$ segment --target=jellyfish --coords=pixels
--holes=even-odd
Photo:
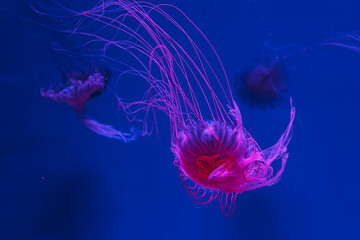
[[[268,106],[273,107],[280,102],[283,98],[283,94],[287,92],[288,88],[288,73],[283,65],[283,62],[277,59],[271,60],[266,59],[262,61],[257,61],[243,73],[241,77],[235,81],[237,91],[242,101],[246,103],[250,104],[250,106],[255,106],[264,109]]]
[[[244,127],[240,111],[233,97],[232,90],[224,67],[218,54],[208,38],[189,18],[185,13],[175,6],[167,4],[156,5],[149,3],[130,0],[102,1],[92,9],[85,11],[74,11],[54,1],[55,7],[43,7],[37,13],[55,18],[61,18],[60,24],[51,27],[72,36],[81,36],[84,42],[80,45],[95,49],[94,55],[102,57],[107,67],[118,73],[116,82],[120,89],[127,84],[134,84],[135,92],[141,92],[139,99],[132,99],[124,93],[117,97],[119,111],[123,112],[129,121],[140,122],[143,126],[141,135],[152,134],[158,125],[158,113],[165,113],[170,120],[171,150],[174,155],[174,164],[177,168],[181,179],[192,200],[200,204],[207,204],[217,198],[224,216],[234,213],[236,196],[246,191],[272,185],[278,182],[284,170],[288,158],[287,147],[292,136],[293,123],[295,115],[295,109],[290,99],[290,120],[284,132],[274,145],[262,150]],[[140,89],[138,82],[145,82],[146,88]]]
[[[113,126],[100,123],[83,113],[85,112],[87,99],[93,98],[99,95],[103,92],[110,77],[109,73],[104,68],[97,66],[92,66],[86,71],[82,71],[72,72],[66,76],[62,84],[46,90],[42,88],[40,90],[41,97],[49,98],[60,103],[66,103],[71,107],[76,110],[82,121],[87,128],[100,135],[126,142],[132,141],[136,139],[136,131],[133,127],[129,133],[116,130]]]

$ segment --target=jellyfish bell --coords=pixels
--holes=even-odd
[[[250,91],[257,96],[265,101],[275,97],[283,92],[286,92],[288,88],[286,84],[287,74],[280,62],[274,62],[269,64],[265,63],[260,64],[252,67],[249,71],[244,77],[246,82],[246,84]]]
[[[295,68],[295,66],[291,64],[291,60],[309,51],[313,51],[317,45],[312,45],[306,46],[295,44],[289,44],[278,47],[274,46],[271,42],[265,41],[264,44],[264,49],[260,57],[253,60],[251,64],[249,64],[239,76],[234,79],[234,86],[238,96],[239,96],[240,100],[251,107],[256,107],[264,110],[269,107],[274,107],[281,103],[285,99],[284,96],[288,91],[290,83],[289,79],[291,70]]]
[[[219,122],[211,122],[203,126],[201,125],[188,128],[186,133],[181,133],[176,141],[173,145],[173,151],[176,155],[179,162],[178,165],[185,174],[196,183],[204,187],[229,193],[234,192],[241,184],[245,182],[245,178],[242,171],[242,162],[237,163],[236,159],[245,158],[245,154],[248,146],[246,140],[241,133],[231,127],[227,127]]]
[[[78,71],[76,72],[71,72],[66,79],[62,85],[46,90],[42,89],[40,90],[41,96],[52,99],[57,102],[66,103],[80,113],[85,109],[85,105],[88,99],[97,95],[103,92],[105,85],[108,80],[108,77],[103,75],[101,72],[86,72]]]
[[[90,92],[88,97],[85,101],[92,98],[96,97],[103,93],[103,92],[106,88],[109,82],[110,78],[110,71],[104,67],[103,66],[91,65],[92,66],[88,67],[86,71],[76,71],[70,72],[67,77],[68,78],[64,78],[64,86],[69,86],[78,84],[81,85],[85,85],[89,83],[91,83],[94,85],[92,89],[91,87],[89,92]]]

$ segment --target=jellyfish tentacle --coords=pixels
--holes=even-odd
[[[263,153],[266,159],[266,164],[269,165],[275,160],[277,159],[281,159],[281,169],[277,172],[275,176],[267,182],[267,185],[272,185],[279,181],[280,176],[281,176],[284,171],[286,163],[288,158],[287,147],[292,137],[293,126],[293,122],[295,117],[295,108],[293,105],[292,98],[290,98],[290,104],[291,108],[290,113],[290,120],[288,125],[285,131],[275,145],[269,148],[264,150]]]
[[[220,196],[218,198],[221,210],[224,216],[229,216],[233,214],[235,210],[235,202],[237,195],[237,193],[225,193],[220,191],[218,195]],[[225,198],[224,196],[225,194]]]

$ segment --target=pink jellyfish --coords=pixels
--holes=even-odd
[[[274,145],[262,150],[243,126],[241,114],[233,98],[229,82],[220,58],[208,39],[190,19],[178,8],[169,4],[154,5],[150,3],[124,0],[102,2],[90,10],[82,12],[71,10],[55,2],[57,8],[48,8],[38,13],[44,15],[62,18],[70,23],[77,23],[73,28],[65,29],[70,26],[63,22],[57,27],[60,31],[69,33],[72,37],[78,35],[87,40],[82,44],[90,47],[95,44],[99,51],[95,54],[103,56],[110,68],[120,73],[117,84],[127,84],[127,80],[145,82],[148,86],[140,99],[126,102],[124,96],[118,98],[119,107],[131,121],[143,121],[143,134],[150,134],[153,128],[148,125],[157,126],[156,116],[159,111],[166,113],[170,120],[171,128],[171,149],[175,156],[174,162],[186,189],[194,201],[201,204],[207,204],[218,197],[222,211],[226,215],[233,214],[236,196],[243,192],[275,184],[283,173],[288,156],[287,147],[292,135],[292,126],[295,115],[295,109],[291,103],[290,121],[284,132]],[[274,170],[273,164],[275,160],[281,162],[279,169]],[[140,91],[135,84],[136,90]]]
[[[127,133],[117,130],[112,126],[100,123],[83,114],[87,100],[102,93],[105,88],[110,76],[106,71],[99,67],[94,66],[89,68],[87,72],[74,72],[70,73],[62,85],[57,87],[48,89],[49,90],[40,89],[41,96],[48,98],[60,103],[67,103],[71,107],[76,110],[85,126],[94,132],[100,135],[128,142],[136,139],[135,129],[133,127],[130,133]]]

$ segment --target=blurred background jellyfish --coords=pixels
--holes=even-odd
[[[236,80],[235,84],[238,94],[243,102],[247,103],[251,106],[255,106],[264,109],[268,106],[273,107],[283,98],[283,94],[287,92],[288,88],[288,77],[289,75],[284,66],[282,62],[277,59],[273,60],[265,59],[267,60],[258,60],[244,72],[240,78]]]
[[[37,5],[36,12],[54,19],[58,24],[51,27],[69,35],[69,39],[78,35],[83,39],[81,46],[93,49],[93,55],[101,58],[103,64],[118,74],[112,91],[116,93],[119,110],[124,112],[129,121],[139,122],[143,125],[142,135],[150,134],[157,128],[158,112],[166,113],[170,121],[171,141],[171,149],[175,156],[174,164],[178,169],[181,179],[192,199],[199,204],[207,204],[218,197],[223,215],[231,215],[234,210],[236,196],[245,191],[275,184],[283,173],[288,156],[287,147],[291,138],[295,109],[291,103],[290,121],[280,138],[272,147],[262,150],[243,126],[240,110],[234,100],[229,82],[220,58],[208,39],[190,19],[178,8],[169,4],[154,5],[150,3],[124,0],[102,2],[88,11],[74,11],[52,0],[53,7]],[[130,94],[125,90],[133,87],[139,95]],[[277,66],[265,67],[276,73]],[[277,169],[272,164],[276,160],[280,163]]]
[[[289,44],[279,47],[273,46],[272,42],[264,41],[264,51],[259,58],[254,59],[252,64],[246,68],[240,76],[235,79],[234,86],[237,94],[242,102],[249,105],[251,107],[256,107],[264,110],[269,107],[274,107],[284,100],[284,97],[289,88],[289,75],[288,67],[286,65],[291,57],[301,54],[309,50],[309,47],[307,47],[295,44]]]

